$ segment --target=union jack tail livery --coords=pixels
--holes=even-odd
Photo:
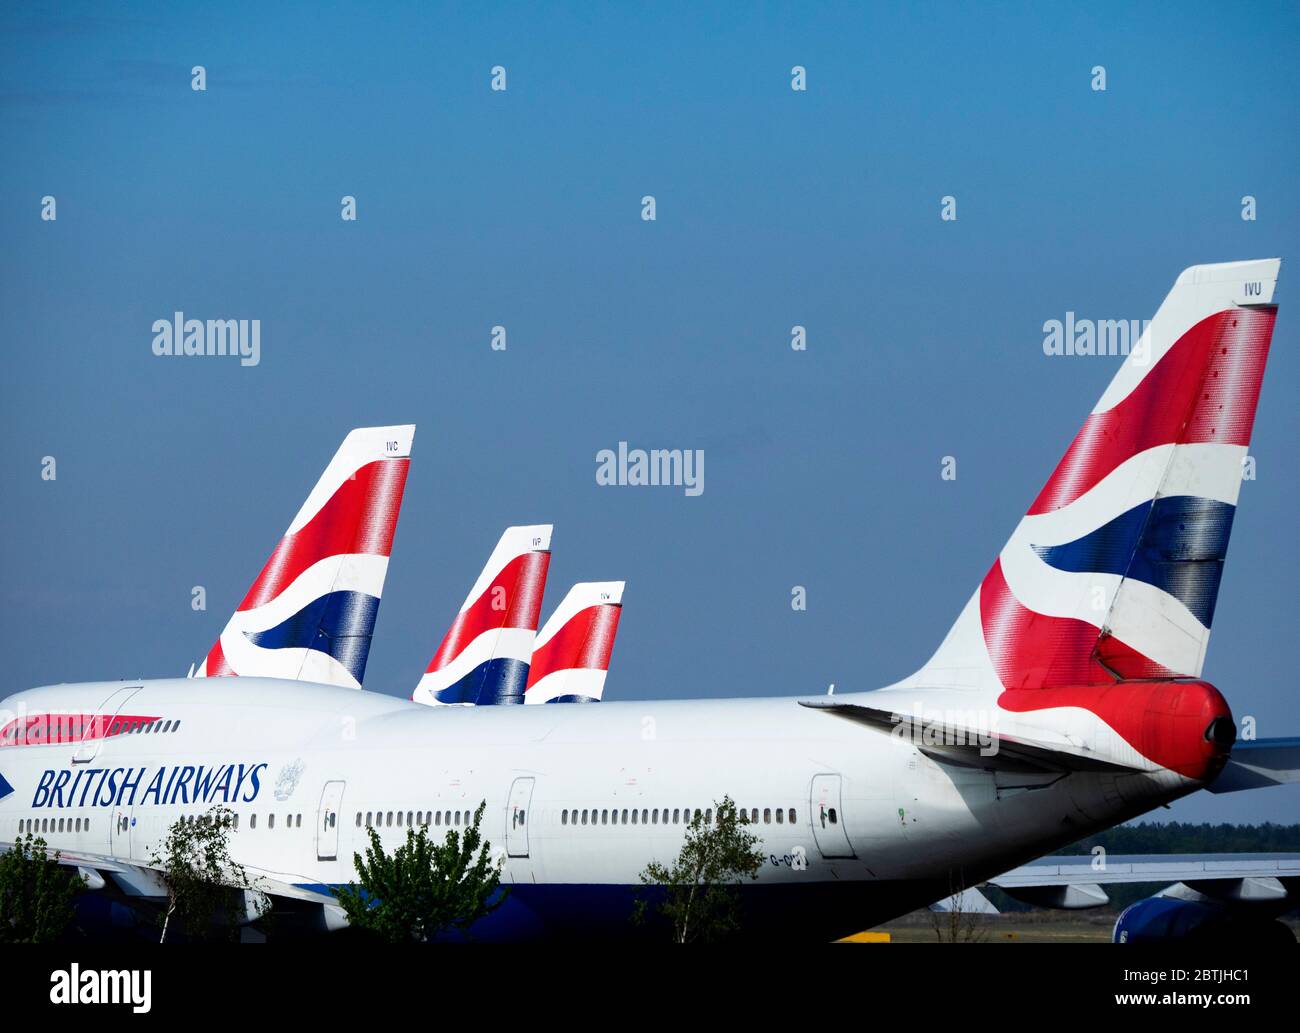
[[[572,587],[541,630],[534,647],[525,695],[525,703],[580,702],[597,702],[601,699],[620,618],[624,582],[579,583]]]
[[[1272,302],[1280,259],[1193,266],[1183,272],[933,657],[907,684],[992,691],[1003,710],[1037,710],[1049,706],[1081,707],[1096,714],[1131,741],[1119,718],[1140,682],[1200,679],[1276,311]],[[1211,687],[1195,691],[1181,681],[1161,705],[1171,714],[1191,706],[1192,696],[1203,695],[1205,707],[1227,709]],[[1126,695],[1102,691],[1123,681]]]
[[[261,676],[360,688],[362,681],[408,471],[414,425],[353,429],[344,441],[194,676]]]
[[[430,705],[448,704],[455,705],[523,703],[550,557],[552,525],[507,527],[411,697],[414,701]]]

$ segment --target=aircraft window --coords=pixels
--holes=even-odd
[[[403,826],[403,812],[398,811],[396,817],[397,819],[396,823],[399,828]]]
[[[601,824],[606,825],[608,824],[608,810],[606,809],[601,811]]]
[[[250,829],[255,829],[256,827],[257,816],[256,813],[250,814]]]
[[[677,824],[679,820],[680,816],[680,809],[674,809],[673,814],[672,823]]]
[[[440,811],[434,813],[434,822],[435,826],[442,826],[442,812]]]
[[[84,831],[90,831],[90,823],[88,817],[85,822],[85,826]]]
[[[423,817],[424,811],[416,811],[416,820],[417,824],[424,825]]]
[[[792,824],[796,823],[796,811],[793,807],[788,810],[788,822]]]
[[[406,821],[408,826],[411,826],[413,823],[413,812],[409,811],[406,814]]]
[[[362,819],[363,817],[362,812],[357,812],[356,817],[356,827],[360,828],[362,823]]]
[[[623,808],[622,815],[622,823],[627,825],[628,821],[628,810]]]
[[[712,824],[712,809],[708,808],[705,812],[705,824]]]
[[[763,819],[765,824],[771,824],[771,808],[765,808],[763,814]]]
[[[837,814],[836,809],[832,807],[829,809],[828,814],[829,820],[831,824],[837,824]]]
[[[237,830],[239,827],[239,815],[236,811],[233,816],[233,828]]]
[[[632,809],[631,814],[632,824],[634,825],[638,824],[638,813],[636,809]]]
[[[776,819],[776,823],[779,824],[783,823],[783,819],[784,813],[783,809],[777,808],[775,813]]]
[[[268,829],[273,829],[275,825],[275,815],[272,813],[268,815],[268,821],[267,825]]]
[[[394,823],[394,812],[386,812],[386,827],[392,827]]]
[[[587,809],[582,810],[582,824],[587,826],[588,822],[588,815],[589,813]]]
[[[568,825],[568,813],[567,809],[563,809],[561,813],[561,821],[562,825]]]
[[[64,819],[60,818],[57,822],[57,827],[56,832],[62,832],[63,830]]]
[[[659,818],[659,811],[657,807],[651,811],[651,824],[658,824]]]

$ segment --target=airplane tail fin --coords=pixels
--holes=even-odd
[[[624,582],[579,583],[572,587],[541,630],[533,650],[525,697],[525,703],[576,702],[596,702],[601,699],[621,613]]]
[[[507,527],[410,698],[427,705],[522,703],[549,564],[552,525]]]
[[[1193,266],[1181,275],[933,657],[904,684],[997,690],[1099,685],[1133,679],[1200,678],[1276,312],[1272,302],[1280,259]]]
[[[414,425],[354,429],[347,435],[194,677],[263,676],[360,688],[387,569],[408,470]]]

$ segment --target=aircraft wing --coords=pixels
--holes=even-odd
[[[91,891],[103,889],[107,881],[111,882],[127,896],[148,897],[163,897],[167,891],[157,871],[149,866],[93,853],[81,851],[57,850],[47,847],[46,854],[52,857],[57,853],[57,861],[62,866],[78,868]],[[245,867],[254,891],[273,897],[283,897],[313,903],[334,903],[332,894],[291,881],[298,877],[285,873],[271,873]],[[11,842],[0,842],[0,854],[7,852],[15,845]]]
[[[987,882],[1017,899],[1040,906],[1069,909],[1103,906],[1110,901],[1102,886],[1110,884],[1152,883],[1181,884],[1210,891],[1213,896],[1230,900],[1285,899],[1288,879],[1300,881],[1300,853],[1228,853],[1216,854],[1172,855],[1168,854],[1124,855],[1046,856],[992,878]]]

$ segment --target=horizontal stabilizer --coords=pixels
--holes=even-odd
[[[1300,737],[1239,741],[1233,746],[1230,758],[1221,774],[1207,787],[1210,792],[1218,794],[1300,782]]]

